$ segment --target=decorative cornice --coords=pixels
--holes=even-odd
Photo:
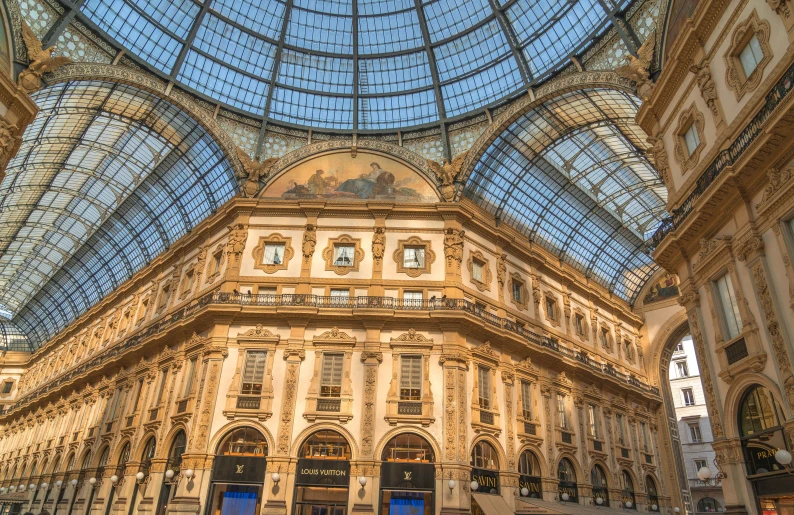
[[[421,334],[416,332],[415,328],[410,328],[408,332],[402,334],[395,338],[391,338],[390,341],[395,342],[404,342],[427,343],[433,343],[434,340],[432,338],[428,338]]]
[[[340,330],[335,326],[330,330],[324,332],[316,336],[312,339],[315,341],[321,340],[326,341],[332,340],[349,342],[351,341],[355,342],[356,338],[349,335],[345,332]]]
[[[259,339],[281,339],[280,335],[275,334],[266,328],[265,329],[261,323],[254,328],[250,329],[243,333],[238,334],[236,338]]]

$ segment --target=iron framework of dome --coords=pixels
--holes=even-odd
[[[520,94],[570,63],[570,59],[592,44],[594,38],[614,24],[620,30],[629,49],[636,48],[637,42],[624,34],[624,23],[615,22],[630,1],[594,0],[355,0],[207,0],[203,3],[192,0],[81,0],[72,5],[79,20],[104,33],[158,73],[198,93],[249,116],[288,125],[345,131],[390,130],[443,123]]]

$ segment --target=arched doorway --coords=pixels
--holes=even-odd
[[[181,470],[182,456],[186,449],[186,435],[183,430],[179,430],[174,437],[169,451],[166,466],[166,472],[164,476],[157,507],[156,515],[165,515],[168,503],[170,502],[176,490],[176,483],[175,478],[178,478]]]
[[[499,458],[496,449],[487,441],[481,440],[476,443],[472,449],[470,465],[472,466],[471,477],[473,490],[478,493],[499,494]],[[476,482],[478,488],[474,488]]]
[[[636,510],[636,504],[634,484],[630,474],[625,469],[621,473],[621,503],[623,508]]]
[[[787,513],[779,508],[781,501],[790,506],[794,493],[794,481],[789,470],[778,461],[778,451],[782,450],[790,453],[791,449],[786,440],[782,424],[785,419],[783,412],[771,391],[762,385],[754,385],[747,388],[743,394],[739,406],[737,423],[746,466],[747,479],[752,483],[759,507],[759,513],[770,515]]]
[[[151,465],[151,462],[154,457],[156,449],[156,438],[151,435],[146,442],[140,460],[138,471],[136,474],[136,480],[133,487],[133,491],[129,503],[128,515],[133,515],[136,505],[140,481],[137,478],[137,474],[143,474],[142,478],[148,477]]]
[[[710,497],[704,497],[697,502],[696,513],[715,513],[723,511],[722,505],[714,499]]]
[[[655,480],[650,476],[646,476],[645,482],[646,484],[646,492],[648,496],[648,510],[652,512],[660,512],[659,504],[658,491]]]
[[[541,470],[539,461],[535,453],[529,450],[524,450],[520,456],[518,461],[519,483],[519,494],[521,497],[542,498],[542,491]]]
[[[263,499],[263,490],[266,468],[266,458],[268,454],[268,444],[263,434],[256,429],[249,427],[240,427],[229,432],[219,444],[213,464],[208,504],[211,508],[208,515],[255,515],[259,513]]]
[[[609,506],[609,496],[607,476],[603,469],[600,465],[597,464],[593,466],[591,473],[592,495],[594,503],[600,506],[602,505]]]
[[[320,430],[309,436],[300,447],[295,484],[296,490],[294,498],[293,515],[346,515],[350,477],[350,468],[351,450],[349,442],[340,433],[330,430]]]
[[[431,446],[423,437],[409,433],[404,433],[394,437],[387,443],[382,452],[380,504],[380,515],[431,515],[435,512],[434,505],[435,479],[435,457]]]
[[[559,483],[558,484],[558,491],[559,499],[566,502],[578,503],[578,489],[576,472],[572,462],[567,458],[563,458],[559,461],[557,473]]]

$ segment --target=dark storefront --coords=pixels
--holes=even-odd
[[[518,468],[519,476],[519,494],[522,497],[535,498],[542,498],[542,490],[541,471],[539,463],[535,454],[529,450],[525,450],[519,458]]]
[[[567,502],[578,503],[578,488],[575,470],[572,463],[568,459],[564,458],[560,460],[558,467],[558,478],[559,482],[558,487],[558,495],[560,500]]]
[[[346,515],[350,477],[350,448],[346,439],[338,433],[324,430],[315,433],[306,440],[301,448],[296,474],[293,515]]]
[[[433,452],[429,444],[421,437],[410,434],[403,434],[395,437],[385,446],[382,457],[381,475],[380,510],[381,515],[434,515],[435,472]]]
[[[210,495],[211,501],[208,505],[208,515],[257,515],[261,509],[267,460],[267,443],[262,434],[251,428],[241,428],[233,431],[222,442],[212,468]]]

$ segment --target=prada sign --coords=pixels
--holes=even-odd
[[[527,497],[538,498],[542,498],[542,485],[541,478],[535,476],[519,475],[519,495],[522,496],[521,490],[525,487],[528,491]]]
[[[266,468],[266,458],[253,456],[217,456],[213,462],[212,477],[212,481],[234,483],[264,483]]]
[[[296,479],[296,485],[310,485],[349,486],[350,478],[350,462],[345,460],[303,459],[299,459],[297,464]]]
[[[471,480],[477,482],[479,486],[476,492],[479,493],[488,493],[499,494],[499,477],[497,472],[490,470],[473,468],[471,472]]]
[[[434,465],[425,463],[398,462],[396,463],[383,463],[381,466],[381,488],[388,488],[413,489],[426,490],[433,490],[435,487],[435,469]]]

